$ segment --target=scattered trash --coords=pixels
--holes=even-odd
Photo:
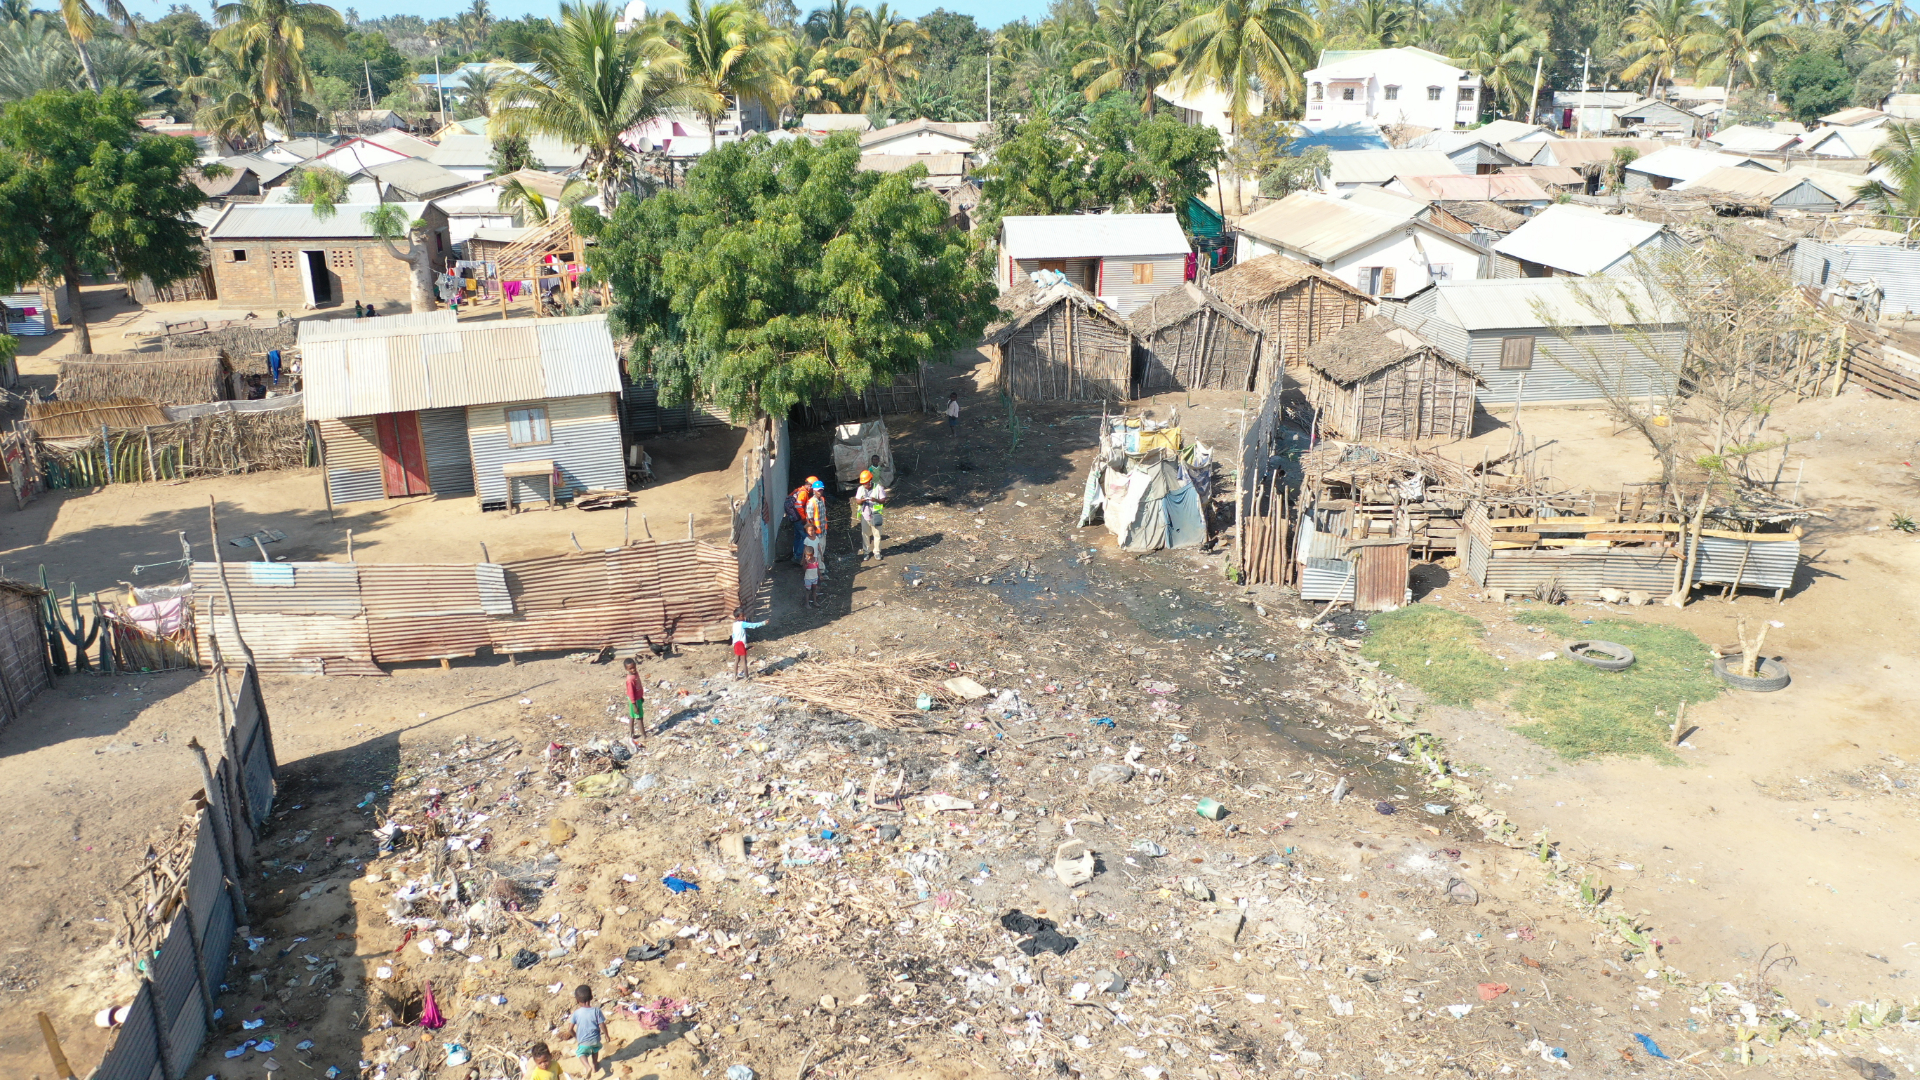
[[[1150,840],[1139,840],[1134,845],[1134,850],[1150,858],[1160,858],[1168,854],[1168,850],[1160,844]]]
[[[1446,815],[1452,808],[1449,804],[1435,803],[1426,803],[1423,808],[1429,813],[1436,815]]]
[[[700,887],[697,883],[687,881],[678,877],[669,876],[662,879],[663,884],[676,894],[692,891],[699,891]]]
[[[454,1043],[448,1043],[443,1045],[447,1053],[446,1064],[452,1066],[467,1064],[471,1059],[471,1054],[464,1046]]]
[[[966,676],[958,676],[944,681],[943,686],[947,689],[965,701],[970,702],[989,696],[989,690],[976,681]]]
[[[582,778],[576,781],[573,786],[575,793],[585,798],[604,798],[622,794],[630,790],[631,783],[623,772],[610,771]]]
[[[727,1080],[756,1080],[756,1073],[752,1068],[744,1064],[736,1064],[728,1067],[725,1074]]]
[[[538,963],[541,958],[538,954],[529,949],[521,948],[514,955],[512,961],[513,968],[517,970],[524,970],[530,968]]]
[[[1072,888],[1091,881],[1095,875],[1096,860],[1093,852],[1081,840],[1073,839],[1062,843],[1057,847],[1054,858],[1054,874],[1063,886]]]
[[[1199,815],[1210,820],[1218,820],[1224,816],[1226,812],[1225,806],[1212,798],[1202,797],[1194,808]]]
[[[1043,951],[1063,955],[1078,945],[1078,940],[1058,933],[1056,923],[1052,920],[1029,915],[1017,909],[1013,909],[1004,914],[999,921],[1002,927],[1018,935],[1031,935],[1025,940],[1017,943],[1016,947],[1029,956],[1034,956]]]
[[[1843,1058],[1844,1063],[1855,1070],[1865,1080],[1895,1080],[1897,1074],[1882,1063],[1868,1060],[1857,1056]]]
[[[1089,722],[1095,726],[1107,729],[1115,729],[1115,721],[1110,717],[1099,717],[1097,718],[1090,718]]]
[[[1451,878],[1445,888],[1445,895],[1454,903],[1466,905],[1472,905],[1477,904],[1478,898],[1477,890],[1462,878]]]
[[[1650,1056],[1661,1059],[1668,1059],[1669,1057],[1649,1035],[1635,1032],[1632,1036]]]
[[[1376,812],[1382,815],[1391,815],[1397,812],[1397,808],[1394,804],[1384,801],[1376,802],[1375,808]]]
[[[1331,801],[1335,806],[1341,802],[1348,790],[1348,781],[1346,777],[1341,777],[1337,781],[1331,793]]]
[[[1479,983],[1477,989],[1480,999],[1485,1002],[1491,1002],[1509,991],[1510,987],[1506,984],[1496,983]]]
[[[928,809],[934,811],[969,810],[976,809],[973,802],[942,793],[936,793],[926,797],[925,802]]]
[[[1088,769],[1087,778],[1088,783],[1094,785],[1117,785],[1126,783],[1133,778],[1135,771],[1132,766],[1122,762],[1103,762]]]

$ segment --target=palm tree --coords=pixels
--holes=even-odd
[[[570,209],[593,193],[591,187],[581,179],[568,180],[560,191],[557,202],[551,202],[537,191],[527,186],[520,178],[504,179],[496,208],[505,213],[524,213],[527,219],[537,224],[544,224],[553,213]]]
[[[1510,112],[1523,116],[1531,113],[1530,90],[1535,53],[1547,46],[1546,37],[1530,23],[1516,6],[1504,0],[1482,20],[1468,25],[1458,43],[1458,53],[1465,66],[1480,73],[1487,88],[1506,100]]]
[[[461,105],[473,115],[485,117],[491,115],[493,95],[506,72],[514,69],[506,66],[490,64],[484,67],[470,69],[458,78],[449,80],[445,89],[456,96]]]
[[[48,89],[73,89],[82,76],[70,43],[51,21],[43,18],[30,18],[23,20],[9,20],[0,25],[0,104],[23,100]]]
[[[453,35],[467,50],[479,49],[487,40],[493,21],[487,0],[473,0],[472,5],[454,20]]]
[[[99,92],[101,86],[94,68],[88,45],[95,37],[99,19],[86,0],[60,0],[60,14],[74,49],[85,82],[92,91]],[[124,25],[131,25],[131,17],[121,0],[106,0],[107,17]]]
[[[1096,54],[1074,66],[1071,73],[1078,79],[1100,71],[1083,91],[1090,102],[1119,88],[1142,94],[1141,110],[1151,116],[1155,109],[1155,87],[1165,80],[1161,73],[1176,62],[1176,57],[1160,45],[1159,39],[1169,27],[1174,8],[1164,0],[1101,0],[1096,33],[1091,45]]]
[[[291,138],[295,105],[311,88],[311,76],[304,54],[307,38],[333,43],[344,41],[344,25],[338,12],[330,6],[308,0],[229,0],[214,9],[220,29],[212,36],[212,43],[229,49],[245,45],[260,64],[259,81],[267,101],[280,113],[285,133]]]
[[[1708,81],[1723,74],[1730,103],[1739,67],[1744,65],[1751,76],[1760,57],[1784,43],[1787,23],[1780,11],[1777,0],[1719,0],[1716,24],[1701,51],[1708,59],[1700,67],[1701,78]]]
[[[615,27],[620,12],[606,0],[562,1],[558,28],[529,42],[528,48],[538,76],[514,70],[495,89],[492,122],[505,130],[545,134],[586,150],[582,170],[600,192],[603,213],[611,214],[619,193],[638,180],[637,159],[622,137],[630,130],[676,108],[712,109],[709,92],[686,84],[683,57],[662,34],[659,24],[651,20],[624,33]]]
[[[1905,232],[1920,215],[1920,124],[1904,123],[1886,126],[1887,138],[1870,153],[1876,169],[1883,169],[1891,174],[1891,184],[1877,179],[1870,181],[1859,190],[1860,197],[1875,211],[1894,220],[1891,226]]]
[[[1407,28],[1409,11],[1394,0],[1361,0],[1352,11],[1353,30],[1360,38],[1365,47],[1390,48],[1399,44]]]
[[[927,34],[914,22],[897,16],[885,2],[871,9],[853,8],[845,44],[836,54],[839,58],[855,62],[855,69],[844,81],[847,88],[860,94],[863,110],[898,99],[906,83],[918,77],[919,71],[915,64],[917,47],[927,40]]]
[[[788,38],[777,32],[754,10],[734,0],[688,0],[687,16],[667,15],[664,29],[682,56],[686,83],[700,91],[707,106],[700,111],[708,124],[710,149],[716,144],[718,123],[730,100],[744,98],[758,101],[772,112],[789,96],[785,65],[792,44]]]
[[[1621,26],[1629,38],[1620,50],[1622,58],[1632,61],[1622,73],[1622,78],[1629,82],[1648,76],[1648,97],[1658,97],[1662,80],[1671,80],[1679,64],[1695,59],[1712,41],[1712,23],[1700,10],[1700,0],[1642,0]]]
[[[1228,95],[1228,111],[1235,129],[1252,115],[1252,98],[1257,92],[1265,95],[1267,109],[1279,108],[1284,115],[1300,116],[1304,102],[1303,74],[1317,58],[1319,29],[1309,12],[1291,0],[1212,0],[1211,6],[1201,7],[1163,37],[1162,44],[1177,55],[1176,76],[1187,85],[1212,83]]]
[[[1866,9],[1861,24],[1866,28],[1877,32],[1884,37],[1891,37],[1914,22],[1914,14],[1904,0],[1885,0]]]
[[[850,0],[830,0],[829,6],[811,11],[803,25],[803,32],[808,42],[816,46],[828,45],[837,47],[845,42],[855,9]]]
[[[1821,23],[1826,4],[1823,0],[1787,0],[1787,10],[1793,22],[1803,25],[1815,26]]]

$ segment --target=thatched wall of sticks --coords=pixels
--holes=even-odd
[[[80,442],[41,442],[37,448],[48,488],[68,488],[229,475],[318,465],[301,408],[258,412],[221,412],[161,425],[110,430],[104,440],[97,434]]]
[[[1126,400],[1129,396],[1132,360],[1132,336],[1129,327],[1098,299],[1072,285],[1065,283],[1004,298],[1019,306],[1013,317],[989,330],[984,342],[997,352],[997,382],[1002,392],[1017,400]]]
[[[229,398],[225,357],[217,351],[203,348],[192,353],[162,354],[130,352],[106,354],[79,354],[62,357],[54,397],[69,402],[103,402],[145,399],[153,403],[178,405],[199,404]]]
[[[135,428],[168,423],[167,415],[161,407],[144,398],[114,400],[29,402],[23,425],[43,439],[83,438],[97,433],[103,428]]]
[[[1140,396],[1169,391],[1213,389],[1249,390],[1261,345],[1262,332],[1206,286],[1188,283],[1184,287],[1159,294],[1133,312],[1128,321],[1138,342],[1139,370],[1135,393]]]
[[[226,356],[233,371],[244,374],[265,373],[267,369],[264,358],[269,350],[279,348],[284,355],[293,352],[297,338],[296,324],[289,324],[238,326],[166,336],[160,339],[160,352],[169,355],[191,355],[217,351]]]

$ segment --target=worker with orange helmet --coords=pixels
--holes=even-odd
[[[862,561],[869,557],[877,561],[881,559],[881,535],[887,492],[872,470],[863,470],[859,476],[859,484],[852,501],[857,514],[860,528]]]

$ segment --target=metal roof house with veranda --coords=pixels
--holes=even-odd
[[[483,509],[506,507],[511,483],[512,505],[565,500],[585,490],[626,489],[623,437],[619,420],[620,364],[604,315],[459,324],[448,315],[444,323],[429,315],[396,316],[350,324],[335,337],[325,331],[302,340],[305,416],[319,425],[330,499],[337,503],[430,494],[476,496]]]

